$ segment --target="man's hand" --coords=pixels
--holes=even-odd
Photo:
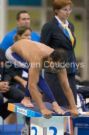
[[[45,107],[42,109],[41,108],[41,112],[44,117],[48,119],[52,117],[52,115],[54,112],[50,110]]]
[[[4,93],[8,91],[9,91],[9,87],[10,89],[9,84],[10,83],[3,81],[1,82],[0,83],[0,92]]]
[[[13,78],[18,82],[25,88],[26,88],[27,82],[26,80],[21,77],[17,75]]]

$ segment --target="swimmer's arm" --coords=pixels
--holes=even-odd
[[[76,105],[72,91],[69,84],[67,74],[66,69],[63,69],[58,72],[58,76],[61,86],[66,97],[69,103],[70,109],[77,109]]]
[[[28,86],[29,84],[30,93],[33,99],[39,107],[41,110],[45,108],[45,106],[42,100],[42,96],[37,85],[39,80],[40,70],[41,69],[33,67],[29,69],[29,79],[28,84],[29,82]]]

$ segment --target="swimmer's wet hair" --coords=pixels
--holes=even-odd
[[[53,62],[59,62],[57,61],[62,62],[67,62],[67,54],[66,50],[62,49],[55,49],[50,55],[51,59],[52,57]]]

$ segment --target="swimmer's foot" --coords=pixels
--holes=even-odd
[[[62,109],[61,108],[58,104],[57,102],[53,102],[52,105],[53,110],[58,114],[60,114],[64,115],[65,113],[66,112]]]
[[[33,108],[34,106],[30,100],[30,98],[28,97],[24,97],[21,102],[21,104],[25,106],[26,107],[28,107]]]

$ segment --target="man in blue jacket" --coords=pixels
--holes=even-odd
[[[17,27],[26,26],[30,26],[30,16],[28,12],[24,10],[20,11],[19,11],[16,16],[17,23]],[[2,48],[5,52],[14,42],[14,37],[17,31],[17,28],[14,28],[13,30],[7,33],[1,43],[0,48]],[[40,41],[40,37],[37,33],[32,31],[31,36],[31,40],[36,41]]]
[[[17,32],[17,28],[23,26],[31,27],[30,26],[30,20],[31,22],[30,16],[28,12],[24,10],[20,11],[19,11],[16,16],[17,23],[17,27],[15,28],[11,31],[6,34],[0,45],[0,48],[4,50],[5,51],[11,46],[12,46],[15,41],[14,40],[14,36],[15,36]],[[31,40],[36,41],[40,42],[38,41],[40,41],[40,37],[37,33],[32,31],[31,34],[32,35],[28,35],[31,37]],[[24,101],[28,102],[29,105],[29,101],[28,98],[23,98],[25,99],[21,101],[24,102],[26,102]]]

